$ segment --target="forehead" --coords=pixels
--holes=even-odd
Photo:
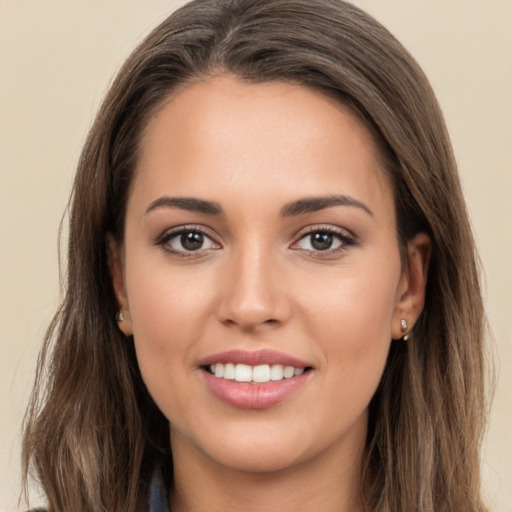
[[[154,196],[158,194],[207,196],[229,190],[229,193],[259,195],[268,198],[270,191],[274,197],[281,191],[283,201],[306,195],[345,193],[389,201],[392,195],[390,185],[384,173],[375,141],[369,130],[350,109],[321,93],[302,86],[282,82],[244,83],[233,77],[221,76],[186,85],[173,93],[150,120],[143,135],[140,155],[132,189],[138,196]]]

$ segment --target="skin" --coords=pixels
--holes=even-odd
[[[408,245],[410,263],[402,266],[397,239],[393,192],[368,129],[350,110],[307,88],[283,83],[247,84],[227,75],[192,83],[175,92],[150,121],[143,136],[142,150],[129,196],[123,248],[111,241],[111,264],[114,287],[124,318],[119,327],[127,335],[133,334],[141,372],[151,395],[170,422],[175,474],[171,492],[172,510],[255,511],[361,511],[360,471],[367,426],[368,405],[381,377],[391,342],[403,336],[399,321],[405,318],[411,327],[422,310],[430,244],[426,235],[417,235]],[[261,410],[241,409],[218,400],[207,388],[199,361],[209,355],[235,348],[248,351],[271,349],[298,357],[311,365],[305,385],[280,404]],[[283,208],[299,199],[345,195],[361,204],[335,205],[283,217]],[[163,197],[195,198],[216,203],[224,212],[220,215],[153,203]],[[207,233],[199,250],[186,252],[172,229],[183,226]],[[315,250],[308,230],[337,233],[329,250]]]

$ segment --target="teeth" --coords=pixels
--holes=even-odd
[[[252,379],[252,370],[251,366],[243,364],[237,364],[235,368],[235,380],[239,382],[250,382]],[[223,366],[222,364],[218,364],[215,366]]]
[[[290,378],[294,376],[294,371],[295,371],[294,367],[288,366],[286,366],[283,371],[284,377],[285,378]]]
[[[269,365],[259,365],[252,368],[252,380],[255,382],[261,383],[270,381],[270,369]]]
[[[277,365],[273,365],[270,370],[270,377],[272,381],[276,381],[281,380],[284,378],[283,366],[278,364]]]
[[[226,379],[231,379],[231,380],[235,379],[235,365],[232,363],[228,363],[224,365],[224,373],[223,377]]]
[[[271,381],[278,381],[284,378],[287,379],[300,375],[304,372],[304,368],[296,368],[292,366],[284,366],[279,364],[273,365],[262,364],[264,365],[251,366],[244,364],[222,363],[218,363],[210,366],[210,370],[215,377],[222,378],[239,382],[248,382],[263,383]]]
[[[220,364],[217,364],[215,367],[215,376],[221,378],[223,377],[224,373],[224,365]]]

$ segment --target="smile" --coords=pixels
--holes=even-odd
[[[211,355],[199,361],[198,367],[202,370],[200,374],[206,386],[215,397],[230,406],[241,409],[264,409],[275,406],[290,399],[311,381],[314,376],[314,366],[307,361],[302,360],[291,355],[271,350],[246,351],[234,349]]]
[[[279,364],[263,364],[252,366],[245,364],[223,363],[211,364],[209,368],[212,375],[218,378],[240,382],[251,383],[263,383],[273,381],[279,381],[285,379],[289,379],[300,375],[304,372],[305,368],[299,368],[292,366],[287,366]]]

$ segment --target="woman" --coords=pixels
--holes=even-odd
[[[52,510],[262,510],[411,511],[486,510],[481,501],[478,454],[484,411],[483,372],[484,320],[474,245],[448,136],[433,93],[417,64],[386,30],[359,9],[338,0],[205,0],[184,6],[155,29],[125,63],[101,107],[82,154],[72,197],[67,294],[48,333],[27,422],[24,446],[25,469],[33,461]]]

